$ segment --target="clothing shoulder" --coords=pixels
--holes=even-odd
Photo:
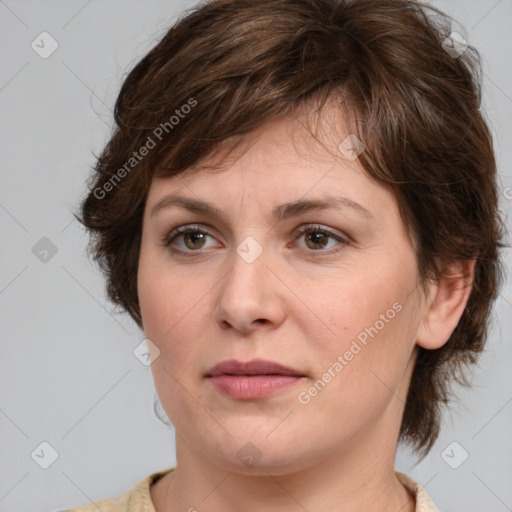
[[[416,500],[416,505],[415,512],[440,512],[438,508],[434,504],[431,500],[425,488],[421,486],[409,476],[395,470],[395,474],[402,484],[408,488],[411,493],[415,496]]]
[[[101,509],[101,512],[156,512],[151,499],[150,486],[160,478],[175,468],[171,468],[166,470],[151,474],[138,482],[136,485],[118,497],[108,498],[71,508],[55,510],[54,512],[97,512]]]
[[[102,512],[156,512],[151,499],[150,486],[160,478],[174,469],[172,468],[160,472],[154,473],[138,482],[134,487],[118,497],[103,499],[95,502],[72,508],[57,510],[53,512],[98,512],[99,509]],[[416,508],[415,512],[440,512],[432,502],[425,489],[408,476],[399,472],[394,472],[400,481],[409,489],[416,499]]]

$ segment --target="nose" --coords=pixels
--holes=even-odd
[[[273,329],[279,326],[284,320],[286,316],[285,297],[285,287],[283,283],[277,276],[277,267],[270,259],[265,251],[253,261],[241,252],[234,251],[229,262],[230,267],[219,285],[214,314],[216,320],[222,329],[235,329],[245,335],[249,334],[256,329],[260,329],[264,326],[269,329]]]

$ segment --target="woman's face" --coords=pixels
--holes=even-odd
[[[346,152],[333,156],[312,139],[298,120],[275,120],[251,135],[252,146],[242,157],[221,171],[186,173],[176,177],[153,179],[146,205],[138,275],[138,289],[145,335],[160,351],[151,366],[161,403],[177,431],[178,455],[187,451],[232,471],[254,473],[270,470],[277,474],[342,456],[373,456],[395,446],[415,355],[415,341],[424,310],[419,290],[417,264],[392,194],[364,174],[358,160]],[[348,134],[339,139],[328,131],[324,142],[335,150]],[[167,197],[167,207],[154,208]],[[187,233],[175,233],[176,228],[191,230]],[[161,240],[167,237],[170,243],[166,248]]]

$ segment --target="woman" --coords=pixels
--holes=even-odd
[[[106,275],[109,298],[124,308],[144,332],[158,396],[176,431],[177,467],[148,476],[121,496],[72,509],[78,511],[156,511],[315,510],[428,512],[437,510],[424,488],[393,468],[398,441],[409,443],[417,454],[425,457],[439,434],[440,407],[449,397],[450,385],[484,348],[490,310],[501,283],[500,249],[503,226],[497,210],[496,167],[491,135],[481,113],[478,53],[449,28],[449,22],[438,10],[407,0],[216,0],[190,10],[137,65],[124,81],[115,109],[116,130],[99,159],[91,188],[81,207],[79,220],[95,237],[90,249]]]

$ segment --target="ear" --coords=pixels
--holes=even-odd
[[[441,347],[447,342],[458,323],[463,313],[471,292],[474,278],[474,270],[476,259],[451,262],[446,265],[438,282],[431,284],[430,292],[417,337],[417,345],[430,350],[437,349]]]

